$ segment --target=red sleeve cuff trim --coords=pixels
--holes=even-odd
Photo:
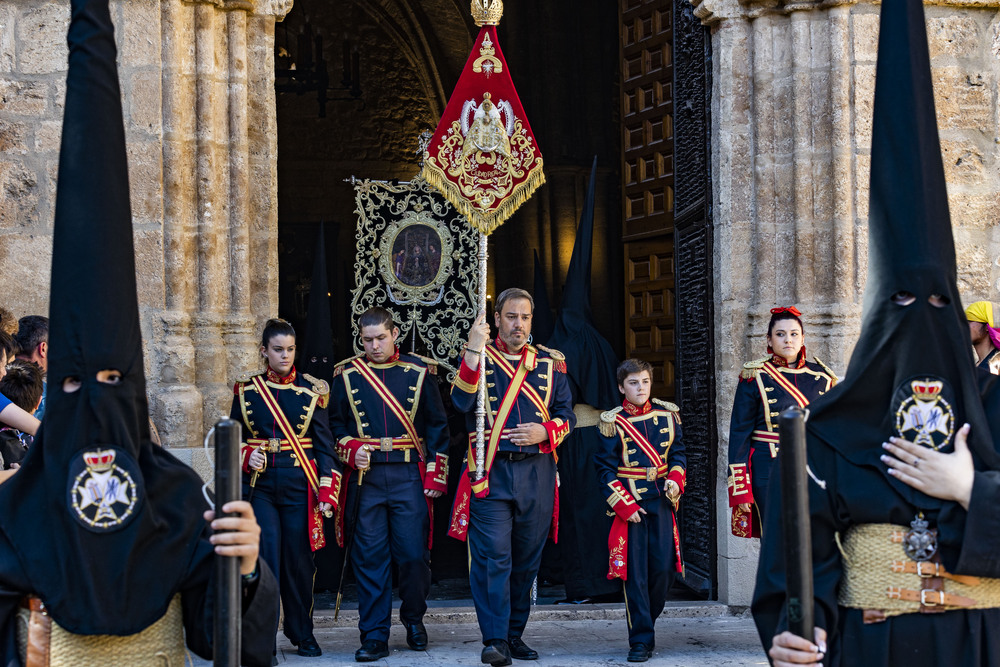
[[[686,478],[686,471],[678,466],[677,467],[671,468],[667,476],[667,480],[676,482],[682,494],[685,490]]]
[[[255,447],[248,445],[244,444],[241,448],[242,469],[244,473],[251,474],[252,471],[249,466],[249,458]]]
[[[609,504],[615,512],[618,517],[625,520],[636,512],[637,503],[629,493],[625,489],[618,479],[608,484],[611,490],[611,494],[607,500]]]
[[[355,469],[355,457],[357,452],[363,445],[363,443],[355,439],[345,436],[338,441],[335,447],[335,451],[340,461],[345,465]]]
[[[434,460],[428,461],[424,478],[424,489],[429,490],[440,491],[447,494],[448,484],[448,455],[437,454]]]
[[[329,477],[321,477],[318,498],[319,502],[329,503],[335,507],[338,505],[338,500],[342,478],[341,473],[337,471],[332,471]]]
[[[745,503],[754,503],[751,482],[751,473],[748,464],[741,463],[730,465],[730,473],[727,482],[730,508]]]
[[[464,358],[461,362],[457,379],[469,385],[475,386],[478,384],[479,376],[479,367],[475,370],[470,369],[466,363]]]
[[[570,428],[569,424],[560,418],[542,423],[548,435],[548,441],[539,442],[539,451],[543,453],[552,453],[570,432]]]

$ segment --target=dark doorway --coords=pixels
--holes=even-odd
[[[623,157],[623,135],[634,118],[621,107],[626,89],[636,84],[623,70],[624,24],[615,12],[627,12],[632,25],[642,12],[658,11],[660,68],[654,76],[670,109],[693,94],[700,114],[707,111],[707,77],[680,98],[673,85],[680,59],[673,34],[679,24],[697,34],[703,49],[696,62],[708,73],[706,29],[675,18],[672,0],[603,2],[581,4],[567,0],[509,3],[498,33],[519,94],[544,156],[547,182],[490,240],[490,291],[494,294],[509,286],[532,287],[533,255],[537,250],[543,264],[543,280],[554,307],[558,307],[593,156],[599,157],[593,269],[595,325],[621,358],[634,351],[655,361],[660,369],[658,394],[681,403],[690,450],[699,442],[689,470],[690,497],[680,517],[689,568],[689,585],[706,597],[714,595],[714,540],[714,485],[714,414],[700,415],[712,406],[711,350],[699,349],[690,360],[682,343],[695,321],[681,322],[679,311],[711,305],[711,228],[707,208],[698,223],[687,213],[695,201],[707,202],[707,187],[698,196],[680,188],[687,171],[673,168],[673,156],[697,143],[666,119],[665,105],[640,118],[648,147],[662,157],[642,174],[670,174],[652,186]],[[304,332],[318,222],[326,221],[326,252],[336,357],[343,359],[355,353],[349,313],[355,256],[355,199],[350,177],[407,181],[418,172],[417,137],[422,130],[433,129],[466,61],[475,33],[467,0],[298,1],[276,32],[279,248],[279,312]],[[436,502],[433,572],[437,582],[467,580],[466,545],[445,536],[452,497]],[[319,561],[318,588],[335,588],[339,573],[339,552],[329,547]],[[451,475],[459,474],[462,446],[461,426],[455,427]],[[317,91],[320,60],[327,71],[325,99]],[[642,212],[621,206],[642,189]],[[703,373],[696,388],[686,384],[680,373]],[[708,251],[689,252],[694,237],[709,243]],[[657,284],[641,284],[643,271],[655,272]],[[707,183],[707,158],[695,176]],[[703,291],[689,298],[691,280]],[[680,261],[691,270],[682,277]],[[698,321],[712,323],[709,312]],[[639,42],[627,48],[647,49]]]
[[[710,42],[707,30],[694,15],[688,0],[619,0],[622,132],[622,189],[626,352],[654,363],[654,392],[680,404],[688,464],[687,491],[678,516],[685,566],[684,584],[703,598],[716,598],[715,492],[717,439],[715,425],[714,351],[710,332],[714,330],[712,246],[709,159]]]

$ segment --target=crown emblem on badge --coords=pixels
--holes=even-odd
[[[116,452],[110,449],[84,453],[83,457],[86,467],[93,472],[99,473],[108,471],[113,467],[116,456]]]
[[[932,401],[937,399],[943,388],[943,382],[939,381],[921,380],[911,381],[911,389],[913,393],[913,397],[918,400],[925,401]]]
[[[109,449],[84,451],[71,467],[69,483],[68,499],[77,520],[87,529],[96,532],[108,532],[120,529],[129,523],[135,515],[141,499],[135,478],[131,471],[137,471],[135,463],[127,453]]]
[[[954,433],[955,413],[944,392],[945,382],[927,377],[907,380],[899,386],[894,400],[899,402],[895,412],[897,436],[917,444],[937,450],[948,445]]]
[[[497,25],[502,17],[503,11],[503,4],[502,0],[472,0],[471,5],[471,12],[477,26],[490,25]]]

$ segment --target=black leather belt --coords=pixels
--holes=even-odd
[[[496,458],[512,461],[520,461],[536,455],[536,453],[506,451],[500,451],[496,453]]]

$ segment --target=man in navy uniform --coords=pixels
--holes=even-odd
[[[494,313],[499,336],[490,344],[490,329],[482,312],[475,322],[451,394],[456,409],[466,414],[470,437],[468,465],[471,474],[463,476],[456,498],[450,534],[463,540],[468,533],[472,593],[483,638],[482,661],[495,666],[510,665],[512,657],[531,661],[539,656],[521,640],[530,610],[530,592],[539,568],[545,539],[551,528],[555,539],[557,526],[556,448],[575,425],[570,386],[566,375],[565,358],[559,352],[529,345],[534,304],[529,292],[512,287],[499,295]],[[480,375],[480,355],[484,350],[488,409],[483,478],[474,478],[475,460],[477,385]]]
[[[400,333],[388,311],[378,306],[363,313],[358,322],[365,353],[337,364],[332,392],[331,423],[339,457],[358,484],[348,478],[345,505],[356,518],[351,558],[358,587],[361,645],[354,658],[359,662],[376,661],[389,655],[388,642],[391,621],[392,583],[390,565],[393,561],[399,568],[400,617],[406,629],[408,646],[414,650],[425,650],[428,636],[422,622],[431,580],[429,561],[431,504],[447,490],[449,434],[442,400],[436,382],[428,380],[428,374],[436,374],[436,362],[414,355],[401,355],[395,343]]]

